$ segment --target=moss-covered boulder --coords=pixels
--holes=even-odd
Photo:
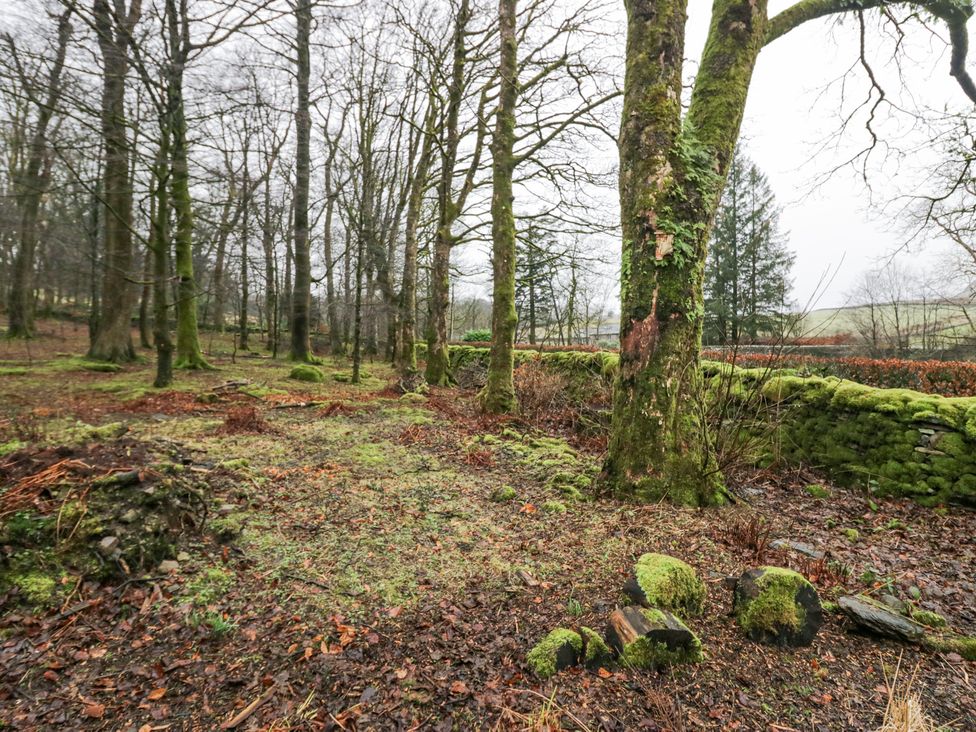
[[[639,668],[653,668],[686,663],[697,663],[703,660],[701,640],[681,621],[667,611],[629,606],[614,611],[610,616],[606,633],[607,640],[624,665]]]
[[[817,591],[802,575],[792,570],[776,567],[762,567],[746,571],[738,580],[735,587],[733,611],[741,627],[752,640],[763,643],[782,646],[801,646],[810,644],[823,623],[823,611]]]
[[[694,568],[679,559],[664,554],[647,553],[640,556],[635,565],[633,573],[624,587],[624,592],[636,603],[645,607],[677,611],[693,615],[699,614],[702,610],[706,594],[705,585],[698,577]]]
[[[591,669],[596,669],[601,667],[605,667],[611,664],[613,660],[613,653],[610,647],[598,633],[592,629],[584,626],[580,628],[579,633],[583,640],[584,644],[584,649],[582,658],[582,662],[585,667]]]
[[[527,655],[527,663],[534,673],[541,678],[549,678],[559,671],[577,664],[583,652],[583,640],[580,634],[572,630],[564,628],[557,628],[551,632],[531,649]]]
[[[312,383],[322,383],[325,377],[322,371],[318,368],[310,364],[297,364],[291,370],[289,374],[289,378],[295,380]]]

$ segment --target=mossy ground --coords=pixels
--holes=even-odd
[[[89,446],[133,444],[152,447],[146,463],[163,477],[206,481],[215,488],[208,520],[232,537],[188,536],[176,573],[147,572],[149,582],[82,584],[51,553],[41,578],[26,579],[24,591],[41,600],[54,583],[49,610],[19,606],[14,621],[0,619],[0,689],[0,721],[15,728],[104,728],[108,720],[212,730],[273,686],[272,697],[253,714],[250,725],[288,729],[341,719],[362,729],[430,726],[445,718],[456,730],[505,725],[507,709],[530,715],[558,688],[559,704],[597,730],[604,716],[634,730],[647,718],[662,724],[645,691],[655,686],[672,699],[685,726],[764,729],[770,726],[876,729],[883,711],[881,664],[895,665],[903,648],[848,635],[838,621],[829,620],[814,646],[775,656],[745,639],[728,615],[730,598],[718,581],[753,564],[752,550],[730,542],[724,526],[746,511],[764,512],[778,536],[816,534],[851,566],[854,585],[865,570],[923,587],[921,608],[940,609],[929,588],[942,587],[954,601],[944,612],[954,630],[973,632],[976,622],[959,578],[976,568],[976,524],[965,513],[938,514],[881,502],[877,512],[833,485],[831,501],[810,500],[800,483],[792,490],[771,490],[748,510],[742,506],[703,511],[660,505],[639,506],[595,496],[586,483],[599,467],[599,451],[521,421],[484,422],[472,407],[473,393],[435,388],[426,400],[401,400],[387,366],[369,362],[369,378],[357,386],[328,377],[349,370],[349,362],[328,360],[323,383],[291,381],[287,362],[266,357],[231,360],[230,340],[216,337],[209,358],[218,371],[180,371],[173,389],[153,391],[150,361],[109,373],[53,367],[57,351],[83,353],[83,329],[70,341],[31,342],[31,364],[16,342],[0,344],[4,367],[27,371],[0,377],[0,444],[17,441],[31,447],[75,440]],[[710,651],[702,664],[658,673],[617,668],[608,676],[576,668],[539,685],[525,662],[526,652],[555,626],[601,628],[635,557],[647,551],[673,555],[699,568],[710,587],[703,614],[688,621]],[[908,648],[903,663],[921,665],[918,688],[943,723],[976,718],[976,699],[939,656]],[[276,432],[263,434],[219,433],[230,408],[253,406]],[[91,598],[100,604],[54,624],[60,609]],[[79,697],[107,704],[103,720],[83,716]],[[516,488],[516,498],[496,503],[491,496],[504,485]],[[872,532],[898,516],[905,530]],[[848,542],[840,528],[858,527],[864,539]],[[186,466],[167,452],[176,446],[193,460]],[[125,695],[106,690],[106,679],[125,685]],[[121,439],[105,427],[116,423],[128,430]],[[542,510],[549,501],[562,503],[564,513]],[[921,542],[922,552],[904,552],[905,542]],[[33,521],[22,521],[15,531],[36,531]],[[243,387],[217,388],[230,381],[247,381]],[[606,364],[583,354],[598,372]],[[166,686],[162,700],[147,696]],[[828,515],[836,528],[822,529]]]

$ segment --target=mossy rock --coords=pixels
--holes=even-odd
[[[583,640],[584,646],[584,650],[582,658],[582,662],[585,667],[589,669],[595,669],[608,666],[613,662],[613,652],[602,636],[592,629],[584,626],[579,629],[579,633]]]
[[[739,579],[735,586],[733,611],[740,625],[750,639],[762,643],[787,647],[810,645],[823,622],[823,611],[817,591],[802,575],[792,570],[775,567],[762,567],[746,571]]]
[[[640,556],[635,565],[633,574],[624,586],[624,592],[635,602],[645,607],[677,611],[695,615],[702,611],[707,592],[704,583],[698,578],[694,568],[677,558],[657,553],[647,553]]]
[[[526,660],[529,666],[536,675],[544,679],[549,678],[559,671],[577,664],[583,651],[583,639],[579,633],[565,628],[557,628],[551,632],[528,652]]]
[[[322,383],[325,377],[322,371],[318,368],[309,364],[297,364],[291,370],[289,374],[290,379],[306,382],[315,383]]]
[[[398,401],[405,404],[410,404],[417,405],[426,403],[428,401],[426,396],[422,393],[411,391],[403,394],[399,397]]]
[[[517,494],[514,488],[509,485],[503,485],[496,488],[491,495],[491,501],[500,503],[512,501],[517,498]]]
[[[614,611],[610,616],[606,633],[607,640],[624,665],[637,668],[657,668],[679,664],[698,663],[703,660],[702,644],[697,636],[678,618],[666,611],[629,606]]]

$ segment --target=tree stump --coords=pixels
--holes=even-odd
[[[611,649],[600,635],[595,631],[588,627],[580,627],[579,631],[584,643],[584,649],[582,661],[585,667],[591,669],[596,669],[610,665],[613,660],[613,655]]]
[[[557,628],[551,632],[531,649],[527,655],[527,662],[534,672],[541,678],[549,678],[559,671],[577,664],[583,649],[583,641],[580,635],[574,631],[563,628]]]
[[[700,662],[703,658],[701,643],[697,636],[678,619],[666,611],[628,606],[611,613],[606,633],[607,639],[625,665],[641,668],[651,668],[682,663]]]
[[[739,579],[735,586],[733,613],[749,638],[760,643],[790,647],[809,645],[823,623],[823,614],[819,596],[815,588],[800,574],[791,570],[774,567],[762,567],[746,571]]]
[[[706,595],[706,589],[693,568],[681,560],[664,554],[647,553],[640,556],[635,565],[633,573],[624,586],[624,591],[633,602],[648,608],[655,608],[697,614],[701,612]]]

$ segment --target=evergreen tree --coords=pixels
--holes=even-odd
[[[762,334],[777,334],[784,316],[791,282],[790,273],[795,257],[786,247],[787,241],[780,228],[780,212],[767,177],[737,148],[730,169],[728,179],[717,214],[705,272],[705,341],[716,343],[735,343],[744,338],[753,340]]]
[[[526,232],[517,240],[516,252],[515,304],[520,330],[520,336],[525,338],[529,344],[535,344],[539,328],[548,325],[554,313],[555,305],[554,281],[558,264],[562,254],[558,249],[558,242],[552,234],[541,231],[531,225]]]

